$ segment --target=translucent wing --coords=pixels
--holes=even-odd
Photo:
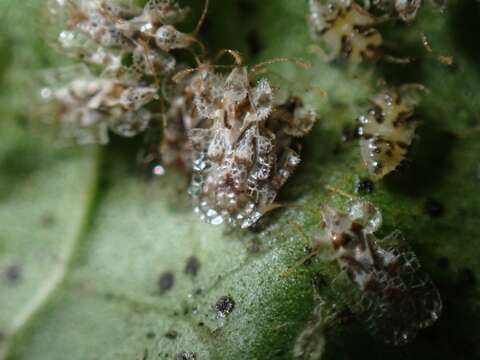
[[[442,301],[439,293],[428,274],[423,270],[419,261],[415,254],[409,246],[401,232],[395,231],[381,241],[377,240],[377,244],[381,244],[384,251],[388,252],[396,257],[396,264],[398,268],[398,275],[404,283],[410,290],[414,297],[417,306],[416,319],[419,327],[424,328],[432,325],[438,318],[442,310]],[[390,266],[386,264],[387,269]]]
[[[362,290],[350,279],[358,271],[355,267],[349,268],[333,281],[332,286],[338,295],[361,320],[373,335],[385,343],[398,346],[405,344],[413,340],[420,329],[430,326],[438,319],[442,309],[442,302],[438,291],[428,275],[423,272],[416,256],[409,248],[400,232],[396,231],[384,239],[376,240],[373,236],[369,236],[375,255],[375,264],[370,268],[362,268],[362,275],[365,280],[365,286]]]
[[[366,311],[366,322],[371,331],[385,342],[394,345],[401,345],[409,342],[414,339],[419,330],[433,324],[438,318],[442,309],[442,301],[439,293],[428,274],[423,271],[415,254],[408,246],[400,232],[396,231],[383,240],[377,241],[375,251],[378,263],[371,275],[370,286],[364,291],[362,299],[363,307]]]

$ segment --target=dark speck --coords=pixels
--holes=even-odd
[[[20,282],[22,275],[22,270],[20,266],[18,265],[13,264],[9,266],[4,270],[4,274],[5,278],[10,285],[16,285]]]
[[[249,49],[250,55],[254,56],[259,54],[261,50],[261,46],[258,34],[255,30],[253,30],[248,32],[247,37],[247,44]]]
[[[302,106],[303,105],[301,99],[297,97],[293,96],[290,96],[282,106],[286,111],[293,114],[297,108]]]
[[[307,256],[311,255],[311,254],[313,250],[310,246],[305,246],[303,250],[304,254]],[[308,266],[311,265],[312,261],[311,258],[307,258],[303,263],[304,266]]]
[[[146,338],[152,340],[150,339],[154,339],[156,335],[155,334],[155,333],[151,331],[146,334]]]
[[[217,317],[220,318],[224,318],[228,316],[234,309],[235,305],[235,303],[232,297],[228,296],[223,296],[216,302],[215,307],[215,309],[217,313]]]
[[[176,360],[196,360],[196,354],[193,352],[182,352],[176,355]]]
[[[168,331],[165,335],[165,339],[166,338],[170,340],[175,340],[178,336],[178,332],[174,330],[172,330]]]
[[[194,290],[194,295],[197,296],[201,295],[203,291],[202,290],[201,288],[198,288]]]
[[[318,290],[328,285],[328,283],[324,277],[320,274],[319,273],[315,273],[312,277],[311,281],[314,288]]]
[[[355,189],[356,193],[361,194],[369,194],[373,192],[374,190],[374,185],[373,181],[367,178],[357,179],[355,186]]]
[[[203,322],[199,322],[198,325],[199,327],[203,327],[205,324]]]
[[[259,243],[258,239],[255,239],[251,241],[248,247],[249,252],[256,254],[260,253],[261,249],[262,249],[261,246],[260,241]]]
[[[465,268],[460,271],[459,276],[459,282],[461,287],[466,289],[471,288],[476,284],[476,279],[475,275],[471,269]]]
[[[437,264],[439,268],[444,269],[448,269],[449,267],[449,259],[446,257],[442,257],[438,259]]]
[[[52,227],[55,223],[55,218],[53,214],[51,213],[45,213],[41,218],[41,223],[44,227],[48,228]]]
[[[200,267],[200,263],[197,257],[193,256],[192,255],[189,259],[188,257],[187,263],[185,269],[185,273],[194,277],[198,274],[198,271]]]
[[[160,294],[163,294],[173,288],[175,281],[174,274],[170,272],[161,273],[158,283]]]
[[[346,143],[354,140],[358,138],[358,128],[354,128],[347,126],[342,129],[341,138],[341,142]]]
[[[429,216],[434,217],[439,217],[443,215],[445,210],[443,204],[436,200],[432,199],[428,199],[425,204],[425,210]]]

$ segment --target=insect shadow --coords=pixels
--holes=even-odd
[[[418,139],[414,143],[408,155],[407,160],[403,161],[397,170],[392,174],[385,178],[385,184],[389,190],[407,195],[414,196],[420,195],[437,183],[443,178],[448,175],[448,167],[449,155],[456,140],[455,135],[444,130],[425,125],[421,125],[418,130],[417,135]],[[429,119],[422,117],[423,124],[432,123]]]
[[[478,63],[480,60],[480,48],[477,40],[480,36],[480,29],[478,26],[478,20],[480,16],[480,3],[477,1],[461,1],[455,6],[448,10],[452,12],[449,19],[449,34],[451,35],[457,51],[474,63]]]

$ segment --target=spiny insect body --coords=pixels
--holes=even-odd
[[[375,233],[381,226],[381,214],[372,204],[361,201],[352,201],[347,212],[343,212],[329,205],[324,205],[321,210],[326,230],[326,237],[318,239],[320,246],[328,246],[333,250],[339,266],[347,277],[346,281],[354,284],[360,294],[360,298],[352,301],[350,305],[353,311],[363,318],[370,331],[388,344],[401,345],[412,341],[420,329],[430,326],[438,319],[442,309],[442,303],[439,293],[427,274],[423,272],[416,256],[409,248],[399,231],[395,231],[383,239],[376,238]],[[340,284],[348,289],[350,285]]]
[[[374,28],[375,22],[375,18],[359,5],[350,0],[309,0],[310,10],[310,23],[312,35],[315,39],[319,41],[322,49],[326,54],[328,62],[337,59],[349,60],[355,63],[363,62],[364,60],[374,62],[381,56],[380,48],[383,42],[381,34]]]
[[[199,91],[194,97],[195,110],[199,117],[206,120],[209,125],[192,129],[189,133],[192,150],[193,174],[190,192],[194,201],[196,210],[204,221],[214,224],[226,223],[243,227],[249,227],[271,208],[277,193],[300,162],[298,138],[306,134],[311,128],[315,120],[315,114],[304,107],[299,99],[293,99],[282,105],[274,105],[272,88],[266,79],[261,79],[256,85],[252,85],[248,70],[243,66],[237,64],[226,78],[208,70],[203,70],[202,78],[208,81],[206,87],[201,80]]]
[[[408,23],[414,21],[421,6],[422,0],[365,0],[363,1],[365,9],[376,8],[389,16],[393,14],[397,14],[400,19]]]
[[[358,117],[361,153],[364,162],[369,171],[377,178],[381,178],[397,168],[399,164],[403,161],[414,138],[417,123],[413,118],[416,104],[414,98],[410,99],[401,95],[399,91],[395,89],[388,89],[383,91],[372,99],[372,107],[366,115]]]
[[[193,35],[181,33],[175,29],[174,25],[185,18],[187,10],[180,8],[176,2],[169,0],[149,0],[143,9],[107,0],[86,1],[82,0],[73,1],[49,0],[47,4],[47,20],[50,26],[61,27],[54,32],[56,35],[54,43],[63,51],[78,58],[91,67],[74,75],[70,69],[60,68],[52,77],[53,71],[48,72],[48,86],[43,88],[42,100],[51,106],[62,134],[81,143],[105,143],[108,139],[108,128],[124,136],[132,136],[147,128],[149,121],[158,117],[143,107],[151,101],[159,98],[160,78],[168,76],[176,67],[176,60],[169,52],[174,49],[187,48],[197,41]],[[69,82],[61,81],[54,83],[54,78],[64,78],[70,76]],[[125,66],[125,59],[132,60]]]
[[[216,73],[208,65],[204,65],[188,76],[179,81],[172,98],[169,110],[164,115],[164,126],[162,139],[160,149],[163,165],[172,170],[178,170],[183,173],[191,175],[192,169],[192,147],[189,138],[189,133],[194,129],[211,127],[213,122],[211,118],[205,116],[201,107],[197,105],[201,97],[211,98],[222,96],[218,92],[222,90],[223,76]]]
[[[76,66],[68,69],[64,68],[60,73],[65,79],[67,72],[72,76],[61,83],[55,76],[55,70],[49,74],[52,85],[43,87],[41,91],[42,99],[48,109],[49,115],[54,117],[54,123],[60,122],[60,134],[62,139],[72,139],[81,144],[99,143],[103,144],[108,142],[108,130],[127,137],[133,136],[145,130],[154,116],[150,111],[143,109],[144,105],[157,98],[157,88],[125,79],[104,77],[98,78],[92,75],[87,68]]]
[[[86,62],[106,66],[108,70],[115,71],[121,69],[122,58],[127,54],[133,54],[134,65],[140,69],[147,70],[149,75],[171,71],[175,65],[175,58],[168,53],[173,49],[187,48],[195,41],[194,37],[180,32],[173,26],[185,18],[188,9],[182,9],[174,1],[160,1],[150,0],[143,9],[114,2],[110,0],[76,1],[68,1],[50,0],[48,4],[47,21],[56,25],[61,24],[62,28],[54,32],[58,36],[53,42],[64,51],[80,57]]]

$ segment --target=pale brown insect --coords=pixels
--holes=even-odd
[[[50,71],[45,74],[47,85],[42,88],[40,92],[42,102],[47,118],[53,117],[58,128],[61,141],[73,140],[82,144],[98,143],[103,144],[108,142],[108,131],[110,130],[122,136],[131,137],[145,130],[154,116],[151,112],[142,108],[148,103],[158,98],[156,87],[138,84],[125,79],[105,78],[94,77],[85,66],[74,66],[69,68],[62,68],[56,71]]]
[[[207,128],[212,126],[212,120],[204,116],[202,116],[195,103],[196,98],[213,91],[218,91],[223,77],[213,71],[213,68],[205,64],[200,66],[197,71],[191,73],[179,80],[170,103],[170,107],[163,117],[163,135],[160,147],[160,151],[163,165],[170,170],[179,171],[190,176],[192,172],[192,149],[188,134],[192,130],[196,128]]]
[[[185,49],[196,43],[201,44],[193,34],[186,34],[179,31],[175,28],[176,24],[184,20],[188,10],[180,7],[176,1],[170,0],[149,0],[143,9],[130,5],[116,3],[110,0],[49,0],[47,4],[47,21],[56,37],[53,43],[62,50],[80,58],[85,62],[105,66],[112,74],[122,69],[122,59],[128,54],[133,54],[133,64],[132,69],[139,71],[141,75],[158,76],[173,71],[177,61],[169,52],[174,49]]]
[[[193,102],[195,109],[187,108],[187,113],[194,114],[195,123],[203,125],[188,129],[192,153],[193,174],[190,190],[195,206],[195,210],[205,222],[218,225],[224,223],[246,227],[253,225],[262,215],[270,209],[278,192],[300,161],[297,137],[305,135],[311,128],[315,120],[313,111],[306,110],[299,99],[293,99],[282,105],[275,105],[273,99],[273,89],[267,79],[260,79],[255,85],[253,82],[257,67],[249,71],[241,62],[240,56],[232,51],[226,51],[236,58],[236,64],[226,77],[214,71],[214,67],[202,66],[197,70],[188,70],[181,75],[188,73],[196,73],[187,87],[190,96],[181,100],[184,104]]]
[[[372,99],[372,107],[367,113],[358,118],[359,128],[361,154],[366,167],[373,176],[378,179],[383,177],[397,168],[400,163],[404,160],[415,135],[415,132],[418,122],[414,120],[416,101],[412,98],[406,97],[404,93],[396,89],[388,89],[383,91]]]
[[[374,27],[376,23],[375,18],[360,6],[351,0],[309,0],[310,10],[309,18],[312,36],[318,41],[320,46],[328,61],[339,59],[348,60],[354,63],[359,63],[363,61],[376,62],[381,55],[380,48],[383,42],[382,36]]]

